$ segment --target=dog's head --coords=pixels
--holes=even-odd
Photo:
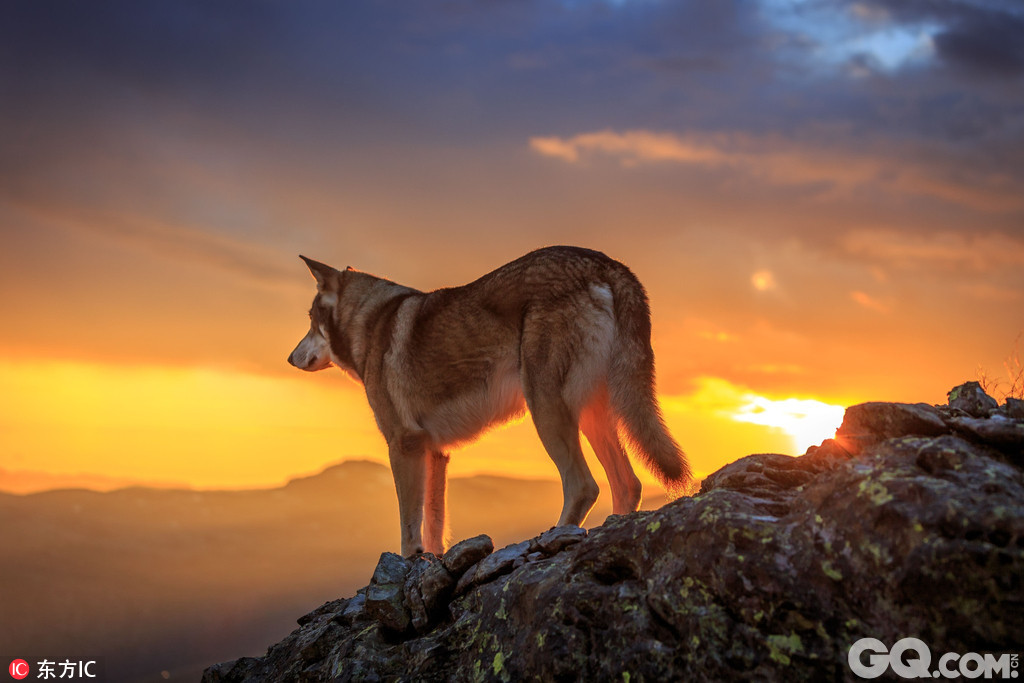
[[[309,268],[316,281],[317,293],[309,312],[310,322],[310,329],[289,356],[288,362],[297,368],[308,371],[317,371],[332,366],[332,355],[330,339],[330,332],[341,290],[343,275],[339,270],[300,255]]]

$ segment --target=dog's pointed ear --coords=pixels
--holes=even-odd
[[[319,292],[329,288],[340,274],[337,270],[327,265],[300,255],[300,258],[305,262],[316,281]]]

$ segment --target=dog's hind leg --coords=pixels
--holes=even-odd
[[[612,495],[612,509],[614,514],[625,514],[636,511],[640,505],[643,486],[637,477],[623,448],[617,432],[617,421],[610,408],[607,389],[601,388],[581,414],[581,428],[607,475]]]
[[[597,499],[600,490],[588,467],[580,444],[579,407],[569,401],[580,399],[578,388],[586,382],[575,382],[576,390],[571,390],[567,383],[573,375],[572,368],[578,364],[573,341],[577,336],[571,327],[573,319],[556,310],[540,308],[527,314],[524,321],[520,352],[523,395],[542,444],[557,468],[562,482],[563,506],[557,525],[582,525]]]
[[[425,550],[440,557],[445,551],[448,541],[447,514],[447,466],[450,458],[446,453],[439,451],[429,451],[426,457],[426,482],[423,531],[423,539]]]
[[[425,490],[426,450],[422,436],[413,434],[394,439],[389,445],[389,458],[398,498],[401,529],[401,547],[403,556],[410,557],[424,550],[422,534]]]
[[[529,382],[525,382],[524,391],[528,407],[542,444],[558,469],[562,481],[563,497],[563,506],[557,525],[582,525],[596,501],[599,491],[597,484],[590,472],[580,445],[578,420],[558,393],[529,387]]]

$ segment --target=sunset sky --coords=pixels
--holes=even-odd
[[[668,424],[701,476],[749,452],[799,452],[835,430],[845,405],[871,400],[944,402],[950,387],[983,374],[999,380],[1024,333],[1024,6],[1017,0],[698,0],[687,2],[647,0],[245,2],[16,2],[0,14],[0,471],[37,475],[90,475],[124,481],[211,487],[269,486],[349,457],[387,458],[360,387],[335,370],[309,375],[287,366],[286,357],[305,332],[314,284],[298,255],[372,272],[423,290],[464,283],[540,245],[573,244],[599,249],[629,265],[649,289],[660,393]],[[450,473],[556,477],[527,419],[454,454]]]

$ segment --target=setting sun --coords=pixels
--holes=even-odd
[[[781,430],[793,440],[795,454],[802,454],[808,447],[820,444],[824,440],[833,437],[843,418],[845,410],[844,406],[832,405],[813,399],[790,398],[775,400],[753,394],[748,394],[744,396],[745,402],[732,417],[735,421],[761,425]]]

